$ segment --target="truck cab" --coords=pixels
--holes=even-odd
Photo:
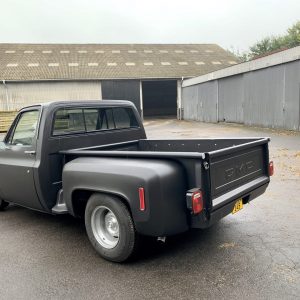
[[[29,208],[51,213],[52,207],[56,204],[58,192],[62,187],[62,170],[64,162],[64,156],[58,151],[127,141],[146,137],[144,129],[131,102],[125,101],[106,101],[72,102],[60,101],[62,102],[48,103],[24,108],[18,114],[0,146],[0,172],[1,176],[0,193],[0,198]],[[97,120],[92,115],[101,111]]]

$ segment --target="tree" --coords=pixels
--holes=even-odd
[[[288,33],[286,39],[286,43],[289,48],[299,46],[300,44],[300,21],[297,22],[297,23],[292,26],[292,27],[287,30]]]
[[[248,52],[240,53],[235,54],[243,61],[247,61],[258,57],[263,55],[267,55],[275,51],[279,51],[298,46],[300,45],[300,21],[297,21],[292,27],[288,28],[287,33],[283,35],[279,36],[273,36],[267,37],[258,42],[251,46]]]
[[[250,47],[249,57],[250,59],[254,58],[258,56],[264,55],[274,51],[288,48],[287,45],[287,40],[285,36],[280,36],[276,37],[272,36],[273,37],[267,37]]]

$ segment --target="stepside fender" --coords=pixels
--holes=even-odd
[[[82,157],[71,161],[64,166],[63,173],[63,181],[64,199],[70,214],[75,215],[73,204],[73,195],[75,191],[84,190],[115,195],[125,201],[131,212],[137,232],[147,235],[154,236],[163,236],[176,234],[188,230],[188,214],[185,202],[185,195],[187,188],[187,181],[184,168],[179,163],[170,160],[144,159]],[[139,195],[138,188],[144,187],[145,193],[146,210],[142,211],[140,209]]]

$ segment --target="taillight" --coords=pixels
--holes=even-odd
[[[199,214],[203,209],[203,195],[202,191],[197,191],[192,194],[192,208],[193,214]]]
[[[140,210],[143,211],[145,210],[145,195],[144,188],[141,187],[138,189],[139,193],[139,198],[140,206]]]
[[[270,161],[269,164],[269,176],[273,176],[274,172],[274,165],[273,161]]]

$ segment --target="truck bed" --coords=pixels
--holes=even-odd
[[[264,138],[238,138],[234,139],[230,138],[224,138],[220,139],[187,139],[181,140],[177,139],[171,140],[153,140],[147,139],[135,140],[127,142],[97,146],[81,148],[63,151],[59,152],[67,155],[90,156],[90,155],[103,156],[110,156],[114,157],[118,156],[122,157],[126,156],[135,157],[147,157],[151,156],[156,157],[160,156],[163,157],[172,157],[173,159],[177,157],[204,157],[205,153],[213,154],[219,151],[230,151],[230,152],[253,145],[267,142],[270,139]]]
[[[268,168],[269,155],[268,150],[268,138],[233,138],[229,139],[201,139],[179,140],[138,140],[122,143],[63,151],[67,161],[81,157],[105,157],[120,158],[161,159],[175,160],[184,167],[188,183],[187,190],[196,187],[203,187],[206,200],[206,209],[211,212],[217,211],[220,208],[238,199],[242,198],[244,203],[251,201],[253,197],[257,197],[252,192],[256,189],[260,195],[269,183]]]

